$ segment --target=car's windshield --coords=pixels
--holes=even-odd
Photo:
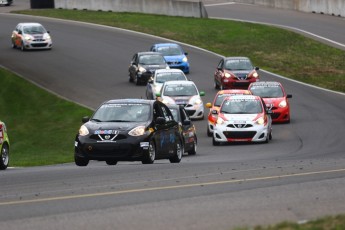
[[[214,104],[214,106],[216,106],[220,107],[224,99],[229,96],[234,95],[235,94],[218,94],[216,100]]]
[[[148,121],[150,117],[150,107],[148,104],[134,103],[121,103],[117,104],[105,104],[103,105],[96,111],[91,119],[100,122],[141,122]]]
[[[155,82],[159,83],[163,83],[167,81],[180,80],[187,80],[184,74],[179,72],[167,72],[165,73],[157,73],[155,77]]]
[[[237,100],[226,100],[222,105],[220,111],[221,113],[230,114],[255,114],[260,113],[262,112],[262,108],[261,103],[259,100],[239,100],[235,99]]]
[[[41,34],[46,33],[46,30],[41,26],[24,26],[23,29],[24,33],[27,34]]]
[[[162,47],[158,47],[157,50],[157,51],[161,53],[165,56],[172,56],[181,55],[183,54],[182,50],[179,47],[175,46],[166,46]]]
[[[231,60],[226,60],[224,67],[225,69],[230,70],[252,70],[254,68],[250,61],[247,59],[229,59]]]
[[[281,87],[277,85],[278,86],[271,86],[267,87],[261,86],[256,87],[256,86],[251,87],[250,89],[253,95],[255,95],[259,96],[263,98],[274,98],[283,97],[284,95],[284,94]]]
[[[169,84],[171,85],[166,85],[163,91],[163,95],[166,96],[191,96],[198,95],[198,92],[195,85],[191,84]]]
[[[164,57],[160,55],[143,55],[139,57],[139,63],[145,65],[159,65],[164,64],[166,63]]]

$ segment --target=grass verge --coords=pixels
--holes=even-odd
[[[101,24],[105,25],[133,30],[155,35],[194,45],[227,56],[245,56],[250,57],[256,66],[260,66],[263,69],[300,81],[337,91],[345,92],[345,51],[334,48],[292,32],[278,28],[269,26],[249,23],[210,19],[176,17],[157,15],[152,15],[133,13],[119,13],[95,11],[86,11],[54,9],[46,9],[42,10],[34,10],[18,11],[15,13],[43,16]]]
[[[29,82],[6,70],[0,68],[0,85],[5,86],[1,88],[0,95],[0,102],[1,106],[0,115],[1,120],[5,122],[7,127],[11,145],[10,148],[10,166],[34,166],[73,162],[74,144],[75,135],[81,124],[81,118],[86,115],[92,114],[92,111],[53,95]]]

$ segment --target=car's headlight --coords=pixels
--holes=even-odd
[[[81,136],[85,136],[89,134],[89,131],[85,125],[82,125],[79,130],[79,135]]]
[[[262,125],[266,122],[265,121],[264,117],[259,117],[256,121],[257,124]]]
[[[154,88],[155,93],[156,92],[160,92],[162,86],[160,85],[155,85]]]
[[[46,33],[45,35],[44,33],[43,39],[48,40],[52,39],[51,38],[50,35]]]
[[[256,72],[254,73],[253,74],[254,79],[255,78],[259,77],[258,73]]]
[[[203,103],[201,99],[199,98],[197,98],[191,101],[193,102],[189,104],[199,105]]]
[[[230,78],[232,76],[228,73],[224,73],[226,74],[224,75],[226,78]]]
[[[146,69],[140,66],[139,68],[139,72],[146,72]]]
[[[288,105],[287,104],[286,100],[284,100],[280,102],[279,105],[280,108],[284,108]]]
[[[146,130],[145,131],[145,126],[139,126],[131,130],[128,134],[131,136],[140,136],[144,135]]]
[[[168,97],[164,97],[162,101],[163,103],[167,105],[171,104],[175,104],[175,102],[172,98]]]
[[[24,39],[28,41],[33,39],[32,38],[32,37],[28,35],[26,35],[25,34]]]
[[[224,124],[225,121],[223,121],[225,120],[220,117],[218,117],[217,122],[218,125],[220,125]]]
[[[185,56],[182,60],[182,62],[188,62],[188,58],[186,57]]]

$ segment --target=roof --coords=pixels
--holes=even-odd
[[[107,104],[120,103],[136,103],[151,104],[155,101],[154,100],[140,99],[132,98],[129,98],[125,99],[112,99],[104,102],[103,104]]]
[[[157,43],[153,45],[159,47],[174,46],[181,46],[179,44],[175,43]]]

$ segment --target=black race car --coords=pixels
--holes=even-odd
[[[104,161],[109,165],[115,165],[119,161],[142,161],[143,164],[151,164],[158,159],[169,159],[171,163],[179,163],[184,152],[182,138],[179,131],[179,124],[174,119],[172,114],[167,106],[159,101],[139,99],[120,99],[105,101],[94,113],[90,118],[85,116],[82,120],[84,124],[80,128],[75,140],[75,163],[79,166],[86,166],[90,160]]]
[[[188,155],[195,155],[197,150],[197,140],[196,129],[183,106],[179,105],[174,105],[170,104],[168,106],[172,113],[175,120],[179,122],[181,135],[183,137],[184,143],[183,141],[184,147],[184,151],[188,153]]]
[[[157,69],[169,69],[169,67],[164,57],[161,53],[155,52],[137,52],[132,58],[129,68],[129,81],[132,82],[136,83],[136,85],[140,85],[142,84],[146,85],[148,81],[154,74]]]

